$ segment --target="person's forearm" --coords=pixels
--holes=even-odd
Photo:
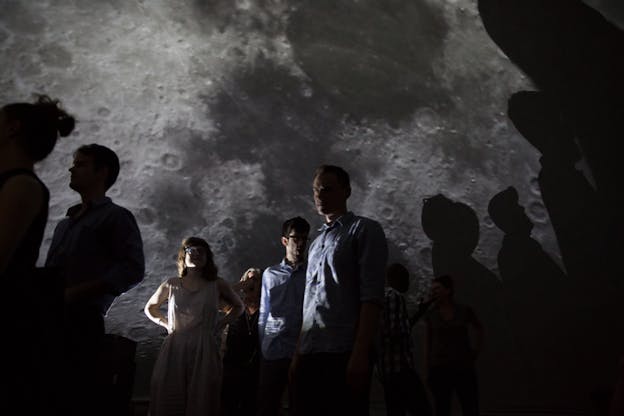
[[[222,328],[232,323],[233,322],[243,313],[244,309],[244,305],[234,304],[236,305],[232,305],[231,309],[227,312],[224,315],[221,319],[220,323],[220,327]]]
[[[167,319],[158,306],[154,305],[146,306],[145,311],[146,316],[153,322],[160,326],[164,327],[164,328],[168,329],[168,321]]]
[[[381,310],[380,306],[376,304],[368,302],[363,302],[360,307],[360,311],[355,340],[353,348],[354,353],[369,355],[373,340],[378,328],[379,319]]]

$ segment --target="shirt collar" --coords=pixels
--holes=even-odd
[[[105,196],[98,199],[87,203],[87,212],[95,208],[108,204],[112,202],[111,198]],[[82,203],[74,205],[67,210],[66,216],[70,217],[74,216],[78,212],[79,212],[82,206]]]
[[[302,268],[302,267],[305,268],[307,267],[307,261],[297,264],[297,266],[293,268],[286,260],[286,258],[283,258],[280,264],[282,267],[286,268],[286,267],[290,268],[294,271],[296,271]]]
[[[337,224],[341,226],[343,226],[349,222],[354,216],[353,212],[349,211],[347,212],[330,223],[323,223],[319,229],[317,230],[320,231],[324,231],[328,230],[332,228]]]

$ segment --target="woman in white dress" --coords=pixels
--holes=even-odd
[[[168,335],[164,341],[153,369],[151,385],[150,416],[200,416],[219,415],[222,374],[222,366],[219,348],[219,334],[226,325],[236,319],[243,311],[244,305],[229,283],[217,276],[217,269],[213,260],[213,255],[207,242],[201,238],[191,237],[183,241],[178,253],[178,265],[179,277],[171,278],[162,283],[146,304],[145,312],[149,319],[168,330]],[[231,305],[226,315],[219,315],[219,302]],[[166,315],[161,311],[161,307],[165,302],[169,302]]]

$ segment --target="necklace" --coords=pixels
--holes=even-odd
[[[252,334],[252,323],[255,319],[252,315],[250,318],[250,316],[246,309],[245,309],[244,313],[246,318],[246,322],[248,331],[248,335],[251,336]]]

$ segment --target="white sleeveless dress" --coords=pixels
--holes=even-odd
[[[203,416],[218,415],[220,402],[222,374],[222,366],[216,330],[218,315],[218,290],[216,281],[211,281],[204,287],[194,292],[183,287],[179,278],[172,278],[167,282],[169,287],[168,317],[171,333],[165,338],[154,367],[151,381],[150,416]]]

